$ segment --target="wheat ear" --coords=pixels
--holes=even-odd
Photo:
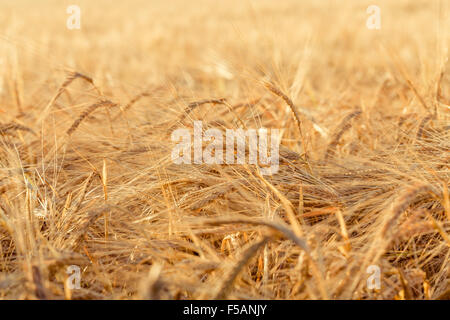
[[[252,244],[243,251],[240,258],[233,268],[230,271],[222,283],[218,292],[214,298],[216,300],[226,299],[231,288],[234,282],[240,273],[243,268],[248,262],[258,251],[262,247],[269,241],[269,237],[264,237],[264,238]]]
[[[362,114],[362,110],[357,110],[349,114],[343,119],[338,127],[338,130],[330,144],[328,146],[325,155],[325,160],[328,160],[332,153],[333,153],[339,142],[344,133],[350,129],[352,125],[351,124],[351,120],[354,118],[358,118]]]
[[[48,112],[55,102],[62,94],[66,89],[75,79],[79,78],[91,84],[97,92],[98,95],[101,96],[101,91],[96,87],[92,78],[88,76],[78,72],[70,72],[69,74],[56,93],[52,98],[43,111],[40,120],[44,119]]]
[[[214,225],[228,224],[241,223],[253,225],[257,225],[269,227],[273,230],[277,231],[282,234],[286,238],[292,241],[305,252],[306,256],[310,262],[311,271],[317,283],[322,296],[324,299],[328,299],[328,295],[325,286],[323,276],[318,265],[311,255],[311,251],[306,241],[299,237],[287,226],[282,222],[277,222],[265,220],[248,218],[249,217],[238,217],[234,218],[217,219],[213,220],[205,221],[205,224]]]
[[[79,126],[84,119],[85,119],[93,112],[98,108],[103,106],[108,107],[117,106],[116,104],[108,100],[102,100],[102,101],[95,103],[90,106],[83,112],[78,117],[67,131],[66,133],[70,136]]]
[[[2,135],[6,135],[9,131],[24,131],[29,132],[35,135],[37,134],[32,130],[32,129],[22,125],[18,124],[14,122],[9,122],[11,123],[4,124],[0,124],[0,132]]]

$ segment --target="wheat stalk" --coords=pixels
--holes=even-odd
[[[39,122],[47,116],[48,112],[53,105],[56,101],[74,80],[79,78],[91,84],[97,92],[98,95],[101,96],[101,91],[96,87],[92,78],[88,76],[78,72],[70,72],[68,76],[66,78],[50,101],[44,109],[39,119]]]
[[[11,131],[24,131],[32,133],[34,135],[36,135],[36,133],[30,128],[20,124],[14,123],[16,122],[10,122],[12,123],[2,124],[0,122],[0,133],[4,135]]]
[[[65,132],[68,136],[72,135],[74,131],[78,128],[82,121],[87,118],[90,114],[100,107],[112,107],[117,106],[116,104],[108,100],[102,100],[102,101],[95,103],[88,107],[85,111],[80,114],[78,118],[74,121],[70,128]]]
[[[215,300],[219,300],[226,299],[231,288],[234,282],[238,276],[242,269],[248,262],[259,250],[262,247],[269,241],[269,237],[263,237],[261,240],[257,241],[246,248],[243,249],[241,255],[239,259],[235,265],[228,273],[222,283],[219,287],[219,289],[217,293],[214,297]]]
[[[357,118],[361,116],[362,112],[361,110],[357,110],[349,114],[343,119],[338,127],[337,133],[335,134],[333,139],[329,145],[328,146],[325,155],[325,161],[328,160],[331,155],[334,151],[338,144],[341,138],[347,130],[348,131],[351,127],[351,120],[355,118]]]

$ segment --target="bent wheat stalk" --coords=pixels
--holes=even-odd
[[[323,299],[329,299],[327,291],[324,283],[324,279],[319,267],[316,262],[313,258],[309,246],[305,240],[299,237],[287,226],[282,221],[278,222],[259,219],[255,219],[246,217],[238,217],[234,218],[225,218],[212,220],[208,220],[203,223],[213,225],[230,224],[241,223],[253,225],[258,226],[265,226],[277,231],[282,234],[286,238],[292,241],[305,252],[306,256],[310,262],[311,267],[311,271],[316,281]]]
[[[112,119],[115,120],[121,115],[122,115],[128,110],[136,103],[141,99],[144,97],[149,97],[150,95],[151,94],[146,91],[144,91],[135,96],[122,108],[119,109],[121,109],[119,113]]]
[[[425,130],[424,129],[426,125],[429,121],[433,119],[433,116],[430,114],[422,119],[422,121],[421,121],[417,131],[416,140],[420,140],[423,136]]]
[[[308,111],[301,108],[296,107],[291,99],[277,87],[272,84],[266,81],[264,84],[266,88],[270,90],[274,94],[282,98],[285,102],[290,108],[296,120],[297,125],[301,134],[302,134],[302,128],[301,130],[302,123],[300,118],[299,111],[310,121],[312,122],[314,129],[320,133],[323,138],[328,136],[327,130],[320,126],[314,118]]]
[[[351,128],[351,120],[355,118],[357,118],[361,116],[362,112],[361,110],[357,110],[344,117],[344,118],[338,127],[339,129],[334,137],[334,138],[330,144],[329,144],[325,154],[325,161],[327,161],[336,148],[341,138],[344,134],[346,132]]]
[[[9,122],[11,123],[3,124],[0,123],[0,134],[5,135],[9,133],[11,131],[24,131],[32,133],[33,135],[37,135],[36,134],[32,129],[22,125],[18,124],[14,122]]]
[[[262,237],[264,238],[254,243],[245,249],[243,251],[240,258],[234,267],[230,271],[220,286],[218,292],[213,299],[217,300],[221,300],[226,299],[231,288],[234,282],[240,273],[243,268],[248,262],[258,251],[261,248],[269,241],[269,237]]]
[[[67,131],[66,134],[70,136],[79,126],[84,119],[85,119],[93,112],[98,108],[103,106],[108,107],[112,107],[117,106],[116,104],[108,100],[104,100],[99,102],[98,102],[90,106],[82,113],[79,116]]]
[[[225,98],[220,98],[222,99],[209,99],[193,102],[188,105],[183,112],[183,113],[180,118],[176,121],[176,123],[171,126],[168,130],[169,134],[173,129],[177,123],[181,123],[187,118],[190,113],[198,107],[203,105],[206,104],[214,104],[212,105],[219,104],[225,104],[226,100]]]
[[[53,105],[66,89],[74,80],[78,78],[82,79],[87,82],[90,83],[97,92],[98,95],[101,96],[101,91],[96,87],[92,78],[88,76],[78,72],[70,72],[68,76],[59,88],[55,95],[52,98],[43,111],[41,116],[39,120],[39,122],[43,120],[47,116],[48,112]]]

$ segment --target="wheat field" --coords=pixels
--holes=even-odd
[[[450,299],[450,62],[450,2],[443,0],[351,0],[339,1],[249,0],[95,1],[17,0],[0,2],[0,299]],[[279,172],[262,176],[257,166],[249,164],[175,164],[171,158],[171,132],[178,128],[190,128],[200,119],[204,129],[279,128],[281,133]],[[381,29],[371,29],[366,26],[369,5],[380,7]],[[68,5],[80,6],[80,29],[67,28]],[[70,284],[68,266],[80,268],[80,286],[74,289]],[[370,287],[369,280],[379,270],[379,287]]]

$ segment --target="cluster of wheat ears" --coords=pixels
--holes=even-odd
[[[153,19],[139,16],[139,8],[118,10],[85,3],[82,29],[77,34],[52,26],[31,38],[23,28],[35,18],[30,14],[19,24],[13,15],[4,18],[10,29],[0,37],[0,51],[4,54],[0,100],[0,299],[450,299],[450,66],[446,62],[450,37],[445,27],[450,25],[445,2],[383,2],[383,29],[375,33],[364,27],[364,5],[354,0],[342,7],[331,1],[318,4],[292,1],[221,4],[198,0],[198,9],[206,5],[210,12],[197,11],[179,1],[178,15],[156,0]],[[179,127],[192,128],[194,120],[203,120],[203,128],[281,128],[279,172],[264,177],[254,165],[177,165],[171,161],[171,132]],[[68,284],[67,266],[80,266],[82,287],[73,290]],[[367,287],[368,267],[376,265],[381,272],[379,289]],[[97,16],[126,27],[116,30],[91,24]],[[132,34],[145,26],[148,32],[138,39]],[[322,24],[335,18],[334,31]],[[420,28],[425,23],[434,23],[440,28]],[[130,9],[126,20],[118,14]],[[295,27],[305,31],[301,34],[291,31]],[[362,12],[355,19],[349,12]],[[146,2],[136,2],[140,9]],[[140,57],[139,50],[149,53]]]

